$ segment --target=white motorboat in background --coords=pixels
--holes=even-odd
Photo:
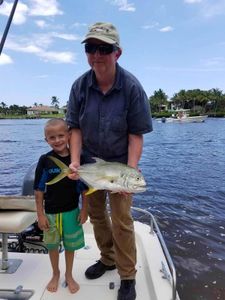
[[[208,117],[207,115],[189,116],[189,110],[178,110],[173,113],[172,117],[168,118],[162,117],[160,120],[160,122],[165,123],[200,123],[204,122],[207,118]]]

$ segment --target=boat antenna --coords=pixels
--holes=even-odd
[[[6,25],[5,30],[2,37],[0,45],[0,56],[1,54],[4,46],[5,40],[6,40],[9,29],[14,15],[18,1],[19,0],[15,0],[11,10],[10,17],[9,15],[8,21]],[[4,2],[4,0],[0,0],[0,4],[1,6],[3,2]]]

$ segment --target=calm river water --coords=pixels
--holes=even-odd
[[[144,208],[152,212],[156,217],[176,267],[178,280],[178,289],[181,300],[214,300],[218,299],[225,300],[225,119],[208,119],[203,124],[187,124],[159,123],[154,120],[154,132],[145,135],[145,144],[140,166],[148,184],[148,190],[143,194],[135,195],[134,205]],[[43,139],[43,126],[46,120],[0,120],[0,194],[21,194],[21,190],[23,179],[30,165],[38,160],[39,156],[50,149]]]

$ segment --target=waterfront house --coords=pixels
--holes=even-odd
[[[42,114],[58,114],[59,112],[60,111],[56,108],[51,106],[52,107],[48,106],[41,105],[39,106],[34,106],[27,109],[27,115],[32,116],[38,116]]]

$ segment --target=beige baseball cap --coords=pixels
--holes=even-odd
[[[83,39],[82,43],[89,41],[87,40],[92,38],[97,39],[109,44],[114,44],[119,47],[120,47],[120,40],[119,35],[116,28],[113,24],[109,23],[98,22],[89,27],[89,31],[86,35],[84,41]]]

